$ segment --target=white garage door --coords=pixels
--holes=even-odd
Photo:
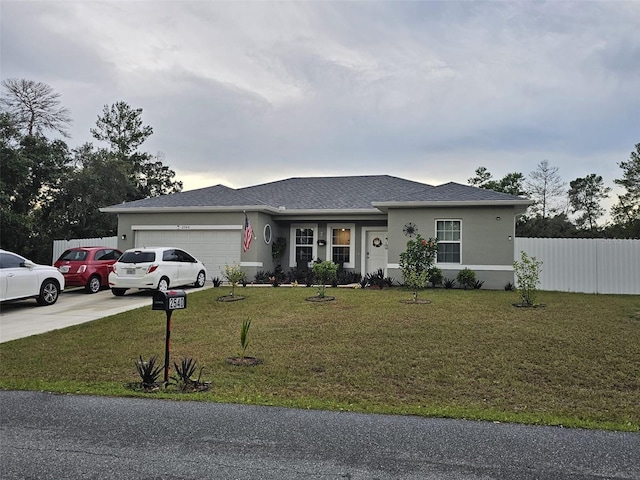
[[[221,278],[226,264],[240,263],[241,247],[241,231],[236,230],[136,230],[135,247],[170,246],[184,249],[204,263],[207,269],[207,275],[209,279],[216,277]]]

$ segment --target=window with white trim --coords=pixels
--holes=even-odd
[[[317,230],[317,225],[305,224],[291,225],[290,243],[292,246],[291,251],[290,262],[291,266],[307,266],[309,263],[314,261],[317,254],[315,238]]]
[[[436,235],[438,242],[437,263],[461,263],[461,220],[436,220]]]
[[[355,224],[327,224],[327,230],[330,243],[327,252],[327,259],[346,268],[353,268],[355,264],[354,260],[355,250]]]

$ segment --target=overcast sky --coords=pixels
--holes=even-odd
[[[514,170],[528,175],[544,159],[567,181],[592,173],[602,175],[609,186],[623,173],[616,164],[627,159],[640,137],[640,1],[548,2],[379,2],[53,1],[1,1],[1,78],[23,78],[46,83],[59,92],[74,121],[68,146],[75,147],[92,140],[90,130],[105,105],[121,101],[143,110],[143,121],[155,130],[141,150],[153,153],[164,152],[164,162],[175,171],[187,190],[221,183],[234,188],[296,176],[389,174],[436,185],[450,181],[466,184],[478,166],[485,166],[497,179]]]

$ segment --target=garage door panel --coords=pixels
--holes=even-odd
[[[142,230],[136,231],[135,240],[135,247],[172,246],[184,249],[204,263],[207,269],[208,278],[221,277],[226,264],[240,263],[241,247],[241,232],[236,230]]]

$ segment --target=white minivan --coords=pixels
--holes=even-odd
[[[159,290],[164,291],[170,288],[192,284],[197,287],[203,287],[206,280],[206,269],[203,263],[198,260],[186,251],[173,247],[152,247],[148,248],[137,248],[126,250],[118,260],[111,268],[108,278],[109,287],[114,295],[121,296],[130,288]]]

